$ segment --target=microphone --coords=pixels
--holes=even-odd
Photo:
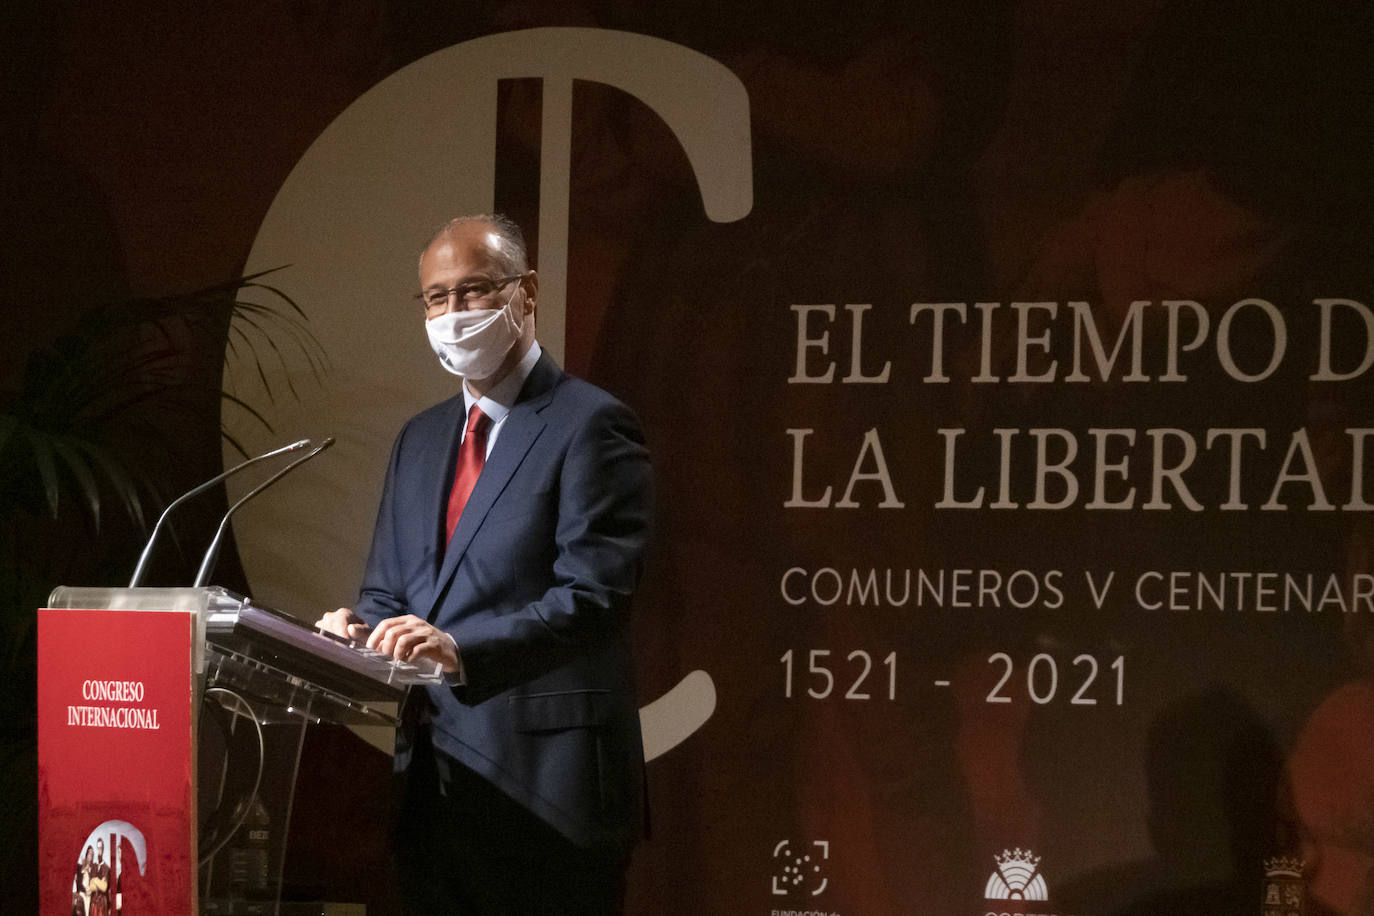
[[[198,588],[203,586],[208,579],[215,563],[222,539],[232,515],[244,504],[300,465],[308,461],[335,443],[335,437],[328,437],[308,453],[296,459],[274,474],[244,496],[226,512],[214,537],[204,557],[193,587]]]
[[[165,521],[173,509],[185,501],[201,493],[231,476],[253,465],[276,456],[301,449],[312,442],[308,439],[303,439],[249,459],[197,486],[183,494],[168,505],[157,521],[135,567],[128,588],[138,587],[155,542]]]

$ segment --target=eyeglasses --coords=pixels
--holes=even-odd
[[[476,279],[465,282],[455,287],[443,289],[429,289],[416,294],[414,298],[421,301],[428,317],[434,317],[442,313],[447,309],[450,298],[456,296],[460,303],[466,308],[489,299],[497,292],[514,281],[522,279],[528,275],[528,272],[495,279]]]

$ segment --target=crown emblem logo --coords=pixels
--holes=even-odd
[[[1265,872],[1267,877],[1287,877],[1300,878],[1306,864],[1301,858],[1295,857],[1279,856],[1264,859]]]
[[[1265,877],[1262,883],[1263,891],[1263,902],[1260,916],[1302,916],[1306,912],[1305,901],[1305,890],[1302,873],[1305,864],[1301,858],[1294,856],[1278,856],[1264,859]]]
[[[1019,847],[1012,851],[1005,850],[994,858],[997,868],[989,878],[985,890],[985,899],[1047,901],[1049,897],[1045,879],[1038,871],[1041,859],[1030,850],[1023,850]]]

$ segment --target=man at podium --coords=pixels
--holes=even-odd
[[[463,379],[459,393],[409,420],[394,443],[359,601],[323,616],[320,625],[406,662],[433,661],[445,672],[446,685],[411,691],[397,736],[396,769],[403,775],[395,840],[402,894],[412,913],[615,913],[623,909],[625,867],[642,822],[642,751],[628,635],[628,613],[652,519],[652,475],[640,425],[630,410],[602,390],[564,373],[535,340],[538,275],[528,267],[522,231],[506,217],[485,215],[453,219],[434,236],[418,263],[425,332],[443,368]]]

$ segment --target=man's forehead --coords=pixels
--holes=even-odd
[[[421,265],[436,259],[486,263],[494,261],[501,256],[504,244],[502,237],[493,227],[479,222],[454,226],[433,241],[426,251]]]

